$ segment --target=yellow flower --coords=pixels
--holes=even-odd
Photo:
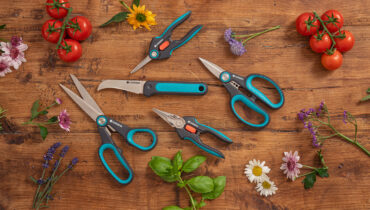
[[[145,10],[145,5],[142,6],[138,5],[140,6],[133,5],[133,9],[129,8],[130,12],[127,19],[128,23],[132,25],[134,30],[136,30],[136,28],[140,28],[143,26],[150,31],[151,30],[149,26],[157,24],[155,20],[155,14],[148,10]]]

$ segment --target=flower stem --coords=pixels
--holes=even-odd
[[[315,16],[320,22],[325,32],[328,34],[332,41],[332,45],[330,49],[330,52],[333,53],[334,45],[335,47],[336,43],[333,36],[330,32],[325,25],[325,24],[322,19],[318,16],[318,14],[314,11],[313,13]]]
[[[315,170],[317,168],[309,166],[305,165],[302,164],[303,167]]]
[[[311,172],[297,176],[297,178],[298,178],[308,175],[315,173],[317,171],[311,171]]]
[[[59,39],[57,43],[56,49],[59,49],[62,41],[64,32],[66,28],[66,26],[69,20],[69,17],[72,12],[72,8],[68,8],[68,11],[66,16],[64,20],[62,25]]]
[[[39,196],[39,193],[41,185],[39,184],[37,189],[35,195],[33,203],[33,208],[35,208],[36,201]],[[46,168],[44,168],[42,174],[41,178],[39,179],[43,180],[45,174]]]
[[[182,184],[184,184],[184,187],[190,199],[192,205],[192,209],[196,210],[196,207],[194,199],[190,191],[182,179],[181,176],[178,176],[179,182]]]
[[[131,9],[125,2],[121,1],[120,2],[129,12]]]
[[[280,25],[276,25],[278,26],[273,27],[257,33],[253,34],[242,42],[243,44],[243,45],[248,41],[258,36],[271,31],[275,30],[280,28]]]

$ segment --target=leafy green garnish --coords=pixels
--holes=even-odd
[[[365,101],[370,100],[370,92],[370,88],[368,88],[367,92],[369,95],[366,96],[360,100],[361,102]]]
[[[309,174],[305,176],[305,179],[301,182],[304,183],[304,188],[307,189],[312,188],[314,184],[316,181],[316,172]]]
[[[109,20],[105,23],[99,26],[100,27],[104,27],[112,23],[117,23],[125,21],[129,12],[120,12],[114,16]]]

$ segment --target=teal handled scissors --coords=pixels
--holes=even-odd
[[[131,145],[143,151],[147,151],[152,149],[156,146],[157,140],[157,136],[151,129],[147,128],[131,128],[123,124],[118,122],[111,118],[104,115],[102,111],[87,91],[79,81],[74,75],[70,75],[76,87],[81,94],[82,98],[61,84],[60,85],[63,89],[77,105],[95,121],[102,141],[102,144],[99,149],[99,156],[104,166],[107,170],[119,183],[123,184],[127,184],[131,182],[133,178],[133,172],[131,168],[127,162],[122,154],[122,150],[116,145],[112,139],[110,131],[117,132]],[[124,167],[128,171],[129,175],[127,179],[120,179],[111,169],[104,158],[103,153],[108,149],[112,150],[119,161]],[[152,144],[146,147],[138,144],[133,140],[133,136],[137,133],[149,133],[152,137]]]
[[[257,98],[262,102],[269,107],[273,109],[278,109],[283,106],[284,100],[284,96],[282,91],[278,85],[273,80],[266,76],[259,74],[250,74],[249,76],[245,77],[240,76],[224,70],[220,67],[213,63],[202,58],[199,58],[206,68],[216,77],[221,81],[229,93],[231,97],[230,105],[232,110],[234,114],[239,120],[245,124],[254,128],[259,129],[263,128],[269,124],[270,118],[268,113],[261,107],[255,102]],[[270,99],[259,90],[252,85],[252,81],[257,78],[259,78],[271,83],[278,92],[281,100],[277,103],[272,103]],[[262,123],[258,124],[252,123],[244,119],[236,112],[235,107],[235,102],[241,102],[248,107],[263,116],[264,119]],[[248,91],[252,95],[249,97],[238,89],[241,87]]]

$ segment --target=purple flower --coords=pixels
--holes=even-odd
[[[41,185],[45,183],[45,181],[41,179],[38,179],[37,182],[37,184]]]
[[[28,46],[22,42],[22,38],[17,38],[19,39],[13,38],[12,37],[12,42],[4,43],[6,42],[1,42],[0,45],[0,50],[4,51],[3,52],[2,56],[5,56],[10,58],[10,66],[13,66],[17,70],[22,63],[22,62],[26,62],[26,60],[24,56],[24,51],[28,49]],[[14,43],[15,45],[12,44]]]
[[[47,199],[52,200],[54,200],[53,196],[49,195],[48,194]]]
[[[47,168],[49,167],[48,163],[46,162],[42,164],[42,167],[46,169]]]
[[[62,150],[60,154],[60,157],[64,157],[67,152],[68,152],[69,148],[68,144],[67,146],[65,146]]]
[[[62,143],[58,142],[54,144],[48,149],[48,150],[46,154],[44,156],[44,160],[46,161],[45,164],[48,164],[48,160],[49,161],[53,159],[53,156],[56,150],[61,144]]]
[[[62,100],[60,98],[56,98],[55,101],[56,103],[60,105],[61,103],[62,105]]]
[[[314,127],[313,126],[312,122],[308,122],[307,125],[307,127],[312,136],[313,140],[312,141],[314,147],[318,147],[320,146],[318,142],[317,136],[317,132],[316,132]]]
[[[16,47],[20,45],[22,42],[22,38],[15,36],[12,37],[10,42],[12,46]]]
[[[319,117],[322,111],[323,111],[324,106],[324,102],[323,100],[320,104],[320,105],[316,112],[317,117]]]
[[[224,37],[225,41],[229,42],[232,38],[232,36],[233,32],[232,32],[231,28],[227,28],[229,29],[226,29],[224,33]]]
[[[0,56],[0,77],[4,77],[5,75],[6,74],[12,72],[10,68],[10,58],[7,56]]]
[[[58,117],[59,125],[63,130],[64,128],[64,130],[69,132],[70,131],[70,127],[71,121],[69,115],[66,110],[66,109],[64,110],[60,113]]]
[[[56,160],[55,164],[54,165],[53,171],[56,170],[56,169],[59,165],[59,160]]]
[[[67,167],[71,169],[73,166],[77,164],[79,160],[78,159],[77,157],[76,157],[72,159],[71,164]]]
[[[229,42],[230,46],[230,49],[233,54],[239,56],[243,55],[246,51],[246,50],[242,42],[240,42],[234,39],[231,39]]]
[[[348,111],[344,111],[343,114],[343,121],[346,125],[347,122],[346,121],[348,117],[347,112]]]

